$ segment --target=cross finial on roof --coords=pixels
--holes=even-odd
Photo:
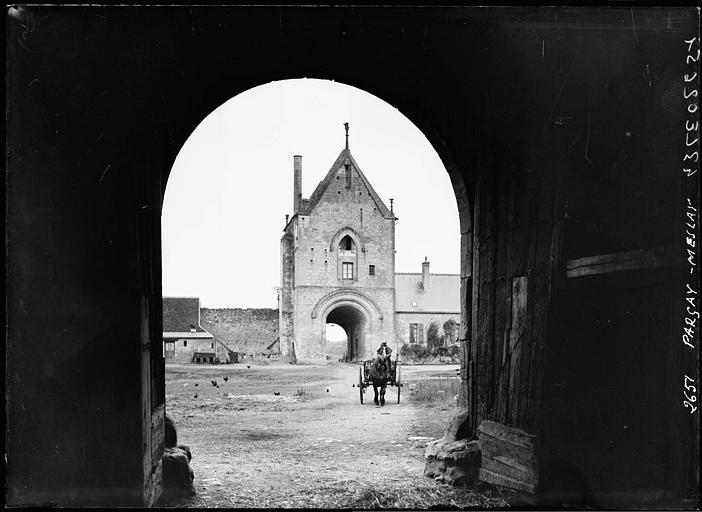
[[[345,147],[347,151],[349,148],[349,143],[348,139],[349,135],[349,124],[347,121],[344,125],[346,134],[345,135],[346,138]]]

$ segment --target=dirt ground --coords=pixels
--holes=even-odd
[[[415,403],[410,399],[409,384],[420,375],[454,375],[458,366],[402,366],[401,401],[397,404],[397,387],[388,387],[385,407],[374,406],[372,388],[366,390],[364,405],[359,402],[358,364],[333,363],[327,366],[234,364],[230,365],[168,365],[166,372],[166,410],[178,428],[178,441],[191,447],[197,495],[177,504],[184,507],[349,508],[497,507],[506,505],[502,491],[490,488],[474,489],[456,488],[437,483],[423,476],[425,442],[442,436],[449,408],[446,403],[436,406]]]

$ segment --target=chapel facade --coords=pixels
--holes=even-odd
[[[281,353],[301,363],[324,363],[326,359],[326,325],[332,323],[340,325],[347,334],[346,361],[358,361],[372,357],[381,342],[386,341],[395,351],[406,336],[401,326],[396,315],[395,229],[397,220],[392,207],[388,208],[375,191],[350,152],[348,142],[348,127],[346,123],[346,144],[326,175],[309,198],[302,198],[302,156],[294,155],[293,214],[287,219],[281,242],[281,283],[279,291],[279,321]],[[457,321],[460,317],[459,294],[459,277],[455,274],[455,293],[449,292],[451,308],[442,307],[444,313],[450,312]],[[434,294],[447,292],[436,288]],[[414,337],[411,342],[421,342]]]

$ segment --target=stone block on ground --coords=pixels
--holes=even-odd
[[[444,436],[444,441],[451,442],[471,437],[470,428],[470,416],[468,408],[457,408],[451,412],[446,430]]]
[[[457,486],[471,484],[477,480],[481,462],[481,458],[477,441],[469,441],[465,439],[451,442],[442,439],[428,443],[425,453],[425,466],[424,475],[446,484]]]
[[[193,460],[192,459],[191,451],[188,445],[179,445],[176,447],[186,452],[188,460],[189,461]]]
[[[189,463],[191,459],[191,455],[189,447],[182,445],[165,448],[164,454],[162,459],[163,463],[163,482],[164,494],[169,497],[180,496],[191,496],[196,494],[194,482],[194,473]]]

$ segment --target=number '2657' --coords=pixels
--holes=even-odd
[[[685,397],[687,399],[683,401],[684,406],[690,409],[690,414],[694,413],[698,408],[693,405],[697,400],[697,396],[694,394],[697,392],[696,387],[692,385],[695,381],[691,378],[685,375],[684,382],[685,391],[682,392]],[[689,396],[687,392],[692,393]]]

